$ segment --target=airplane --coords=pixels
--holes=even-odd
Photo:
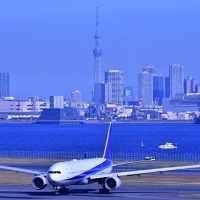
[[[78,160],[75,159],[71,161],[58,162],[54,164],[49,168],[47,172],[43,172],[34,170],[0,165],[1,169],[27,173],[35,175],[32,181],[32,185],[34,189],[38,190],[42,190],[46,187],[48,183],[54,187],[55,191],[55,195],[59,196],[61,192],[68,192],[67,186],[74,185],[84,185],[91,184],[96,182],[102,186],[98,193],[109,193],[109,191],[119,188],[121,186],[121,182],[120,177],[125,176],[131,176],[136,175],[140,176],[142,174],[152,173],[159,172],[161,173],[167,171],[186,169],[199,168],[200,165],[179,166],[175,167],[170,167],[150,169],[129,171],[121,172],[112,172],[113,167],[120,165],[126,164],[131,162],[114,164],[110,158],[110,135],[112,126],[112,122],[110,122],[107,135],[103,156],[100,158],[94,158]]]

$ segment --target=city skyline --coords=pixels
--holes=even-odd
[[[186,1],[185,0],[167,1],[148,0],[137,1],[127,0],[126,3],[119,1],[96,1],[88,0],[83,2],[79,0],[71,1],[58,0],[38,1],[39,0],[31,1],[20,0],[16,2],[10,0],[6,1],[0,1],[0,12],[1,34],[0,41],[1,45],[0,52],[0,71],[10,73],[10,95],[22,99],[31,96],[38,96],[42,98],[47,98],[51,95],[59,95],[70,96],[71,91],[78,90],[82,92],[82,99],[86,101],[91,101],[91,95],[94,85],[94,57],[92,53],[94,46],[94,41],[96,14],[96,7],[100,8],[100,19],[99,17],[102,55],[102,74],[109,70],[119,70],[124,72],[124,86],[132,85],[134,95],[138,94],[137,77],[140,72],[142,67],[151,65],[155,66],[158,74],[164,74],[168,75],[168,70],[169,66],[177,63],[184,66],[184,79],[189,75],[200,81],[200,76],[196,73],[200,64],[198,57],[199,53],[200,27],[198,27],[200,2],[196,0]]]

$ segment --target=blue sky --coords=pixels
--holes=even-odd
[[[178,63],[183,65],[185,77],[191,75],[200,82],[200,75],[199,71],[200,65],[200,28],[199,24],[200,18],[200,0],[104,0],[0,0],[0,72],[10,72],[10,94],[16,98],[26,99],[29,96],[38,96],[42,98],[49,98],[50,95],[63,95],[69,98],[71,90],[79,90],[82,92],[83,100],[90,101],[93,88],[94,58],[92,51],[94,47],[95,21],[96,7],[99,7],[99,27],[101,36],[102,60],[102,74],[109,69],[116,69],[124,71],[124,86],[133,86],[135,95],[137,95],[137,78],[141,68],[147,65],[155,65],[157,73],[168,74],[168,69],[169,65]]]

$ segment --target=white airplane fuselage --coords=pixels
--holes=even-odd
[[[61,187],[70,185],[87,184],[91,183],[89,179],[87,178],[89,175],[100,174],[109,173],[112,171],[113,165],[112,161],[108,159],[104,158],[94,158],[92,159],[76,160],[63,162],[59,162],[52,165],[49,169],[47,175],[47,179],[50,184],[54,186],[59,186]]]

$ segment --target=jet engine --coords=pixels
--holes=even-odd
[[[40,190],[44,189],[47,185],[47,180],[45,176],[43,175],[38,175],[40,176],[35,176],[32,181],[32,185],[34,189],[39,190]]]
[[[106,189],[111,190],[115,189],[121,186],[121,180],[116,176],[112,177],[109,177],[105,179],[105,185]]]

